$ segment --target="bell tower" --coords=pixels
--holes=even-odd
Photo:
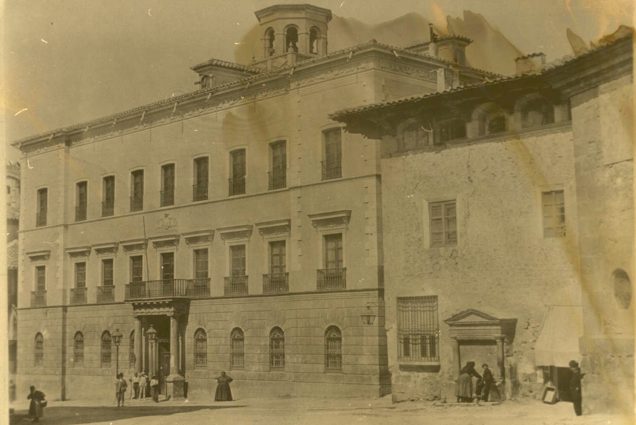
[[[256,55],[256,62],[262,61],[292,64],[297,60],[301,60],[327,55],[327,38],[328,22],[333,18],[330,10],[307,4],[289,4],[287,5],[273,5],[255,12],[260,25],[262,47],[254,50],[261,53]]]

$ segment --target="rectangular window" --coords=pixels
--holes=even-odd
[[[140,255],[136,256],[130,256],[130,283],[139,283],[143,281],[143,256]]]
[[[139,211],[143,210],[144,192],[144,170],[136,170],[131,173],[131,200],[130,211]]]
[[[566,233],[565,222],[564,191],[562,190],[542,192],[543,218],[544,237],[564,237]]]
[[[398,307],[398,356],[400,361],[439,362],[438,341],[439,334],[438,313],[438,303],[437,296],[424,296],[422,297],[405,297],[397,299]]]
[[[208,192],[209,170],[209,162],[208,157],[203,157],[194,159],[194,173],[193,180],[194,178],[193,191],[193,201],[199,201],[208,199]]]
[[[207,279],[209,275],[208,266],[208,249],[197,249],[193,251],[194,255],[194,279]]]
[[[246,153],[245,149],[239,149],[231,152],[231,174],[229,188],[229,195],[231,196],[245,193],[246,167]]]
[[[111,216],[114,214],[115,196],[115,176],[107,176],[103,178],[103,188],[102,211],[102,217]]]
[[[271,155],[271,170],[269,174],[269,190],[284,188],[286,187],[286,147],[286,141],[278,141],[270,145]]]
[[[429,203],[430,233],[430,247],[453,246],[457,244],[456,206],[456,201],[435,202]]]
[[[342,234],[333,234],[324,236],[324,263],[325,269],[330,270],[338,270],[342,269],[343,265],[343,255],[342,238]]]
[[[113,259],[103,259],[102,262],[102,286],[114,286],[114,281],[113,274],[114,270]]]
[[[86,220],[87,216],[87,181],[78,182],[76,186],[76,200],[75,221],[81,221]]]
[[[338,178],[342,177],[341,156],[341,128],[333,128],[335,129],[330,129],[323,132],[324,144],[324,159],[322,163],[322,179],[324,180]]]
[[[37,191],[37,201],[36,222],[36,226],[46,226],[47,224],[48,197],[48,188],[42,188]]]
[[[175,173],[175,164],[166,164],[161,167],[161,185],[160,202],[160,206],[167,206],[174,205]]]
[[[286,270],[286,241],[275,241],[270,243],[270,272],[272,276],[281,276],[285,274]]]
[[[230,265],[231,267],[231,276],[246,276],[246,249],[245,245],[235,245],[230,247],[230,251],[231,261]]]
[[[36,272],[36,292],[45,292],[46,290],[46,270],[45,266],[36,266],[35,270]]]
[[[84,262],[78,262],[80,263],[75,263],[75,288],[85,288],[86,286],[86,263]]]
[[[167,253],[160,253],[160,265],[161,269],[160,271],[162,281],[170,281],[174,279],[174,253],[171,252]]]

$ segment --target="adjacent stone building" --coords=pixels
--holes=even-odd
[[[593,411],[615,408],[633,412],[633,308],[631,280],[634,274],[633,227],[633,130],[632,31],[623,28],[586,53],[548,67],[540,53],[517,59],[518,75],[475,85],[339,111],[330,117],[345,123],[348,134],[362,134],[371,139],[381,139],[382,216],[385,281],[384,292],[389,370],[394,400],[421,398],[455,400],[455,380],[465,362],[489,363],[498,382],[499,397],[540,396],[545,383],[556,384],[560,398],[567,401],[568,360],[583,361],[585,407]]]
[[[52,398],[110,398],[115,371],[156,373],[162,381],[162,390],[177,398],[187,392],[208,398],[216,384],[214,378],[224,369],[234,378],[233,391],[238,395],[378,396],[390,391],[384,311],[384,258],[379,143],[347,132],[327,114],[345,107],[393,100],[407,95],[478,83],[498,76],[466,66],[462,50],[469,41],[457,36],[438,40],[439,50],[400,49],[373,41],[336,52],[327,52],[329,10],[308,5],[277,5],[255,12],[262,32],[260,55],[247,65],[212,59],[191,68],[198,74],[197,91],[15,142],[22,152],[22,201],[20,240],[18,390],[21,394],[34,383]]]
[[[6,239],[7,255],[7,279],[8,305],[8,338],[9,370],[9,400],[14,401],[16,396],[15,389],[15,382],[17,367],[17,310],[18,260],[18,238],[20,207],[20,167],[18,163],[11,162],[6,165],[6,189],[7,235]]]

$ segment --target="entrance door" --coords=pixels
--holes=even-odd
[[[497,363],[497,347],[495,341],[460,341],[460,364],[463,368],[467,362],[474,361],[476,371],[481,374],[482,370],[482,366],[484,363],[488,364],[490,369],[493,373],[495,380],[499,380],[501,378],[500,373],[500,369]]]
[[[166,379],[170,373],[170,356],[169,341],[159,340],[158,343],[159,370],[158,376],[160,383],[160,392],[165,395],[166,387]]]

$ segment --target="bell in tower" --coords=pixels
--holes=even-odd
[[[290,65],[303,60],[327,55],[327,38],[328,22],[333,18],[330,10],[306,4],[291,4],[287,5],[273,5],[255,12],[262,31],[262,49],[256,49],[261,51],[253,65],[265,65],[269,68]]]

